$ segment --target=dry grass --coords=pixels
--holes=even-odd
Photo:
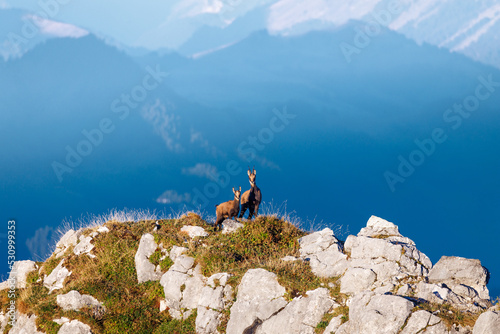
[[[235,288],[247,270],[253,268],[263,268],[277,274],[279,283],[286,288],[286,296],[289,300],[321,286],[328,287],[328,283],[335,283],[337,279],[321,279],[313,274],[308,263],[301,261],[285,262],[280,259],[286,256],[298,256],[298,238],[307,234],[297,227],[301,223],[289,214],[276,213],[270,216],[260,216],[253,221],[246,221],[245,226],[234,233],[225,235],[214,231],[213,226],[205,221],[200,213],[187,212],[175,215],[175,219],[160,219],[158,214],[149,212],[133,213],[119,212],[115,210],[103,216],[93,217],[80,222],[80,226],[85,226],[84,234],[89,234],[102,224],[109,229],[109,233],[100,233],[92,241],[95,247],[92,252],[96,257],[92,258],[85,255],[75,256],[71,248],[60,258],[51,257],[41,265],[40,277],[37,271],[29,275],[27,288],[19,292],[18,308],[24,313],[37,314],[37,327],[48,334],[57,333],[60,327],[53,320],[62,316],[79,320],[89,325],[94,333],[194,333],[195,315],[184,321],[175,321],[165,312],[159,313],[159,303],[165,297],[160,282],[148,282],[138,285],[134,259],[142,235],[152,232],[157,219],[161,227],[159,231],[154,232],[156,242],[169,250],[175,245],[188,248],[188,255],[193,256],[207,277],[215,273],[226,272],[231,273],[230,284]],[[107,312],[99,318],[91,309],[67,312],[57,306],[56,295],[69,293],[72,289],[84,294],[89,294],[103,302]],[[66,279],[64,289],[49,294],[42,282],[36,282],[41,277],[50,274],[64,257],[64,266],[73,273]],[[202,226],[209,233],[209,237],[191,239],[179,230],[186,225]],[[162,253],[158,248],[151,258],[152,263],[159,264],[165,272],[172,263],[170,259],[161,261]],[[336,285],[332,285],[331,295],[339,301],[343,300]],[[229,311],[225,310],[222,317],[221,332],[229,317]],[[0,294],[2,305],[6,296]],[[66,228],[79,228],[67,224]]]

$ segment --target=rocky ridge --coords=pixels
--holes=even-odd
[[[224,271],[205,278],[201,264],[189,253],[189,248],[175,245],[168,247],[155,239],[155,231],[143,234],[137,242],[134,260],[137,285],[159,282],[162,292],[157,311],[181,322],[194,318],[194,332],[204,334],[225,332],[229,334],[272,333],[333,333],[337,334],[432,333],[436,334],[469,333],[475,334],[500,333],[500,313],[498,307],[493,307],[487,287],[490,272],[477,260],[444,256],[434,265],[426,255],[417,249],[414,241],[401,235],[397,225],[372,215],[365,227],[356,236],[351,235],[342,243],[329,228],[298,238],[299,251],[285,257],[280,261],[292,263],[308,263],[314,275],[326,280],[320,286],[297,296],[291,296],[281,283],[277,274],[263,268],[253,268],[246,271],[236,286],[229,283],[234,273]],[[57,307],[74,315],[85,310],[96,320],[107,316],[106,300],[101,301],[88,294],[74,290],[61,294],[73,273],[65,265],[68,256],[95,259],[93,239],[111,230],[103,226],[88,233],[70,230],[60,240],[52,257],[57,264],[50,274],[38,278],[50,295],[54,293]],[[3,306],[0,315],[0,331],[10,333],[49,333],[37,326],[37,315],[19,313],[16,325],[9,329],[7,310]],[[93,333],[91,327],[77,318],[60,317],[51,320],[59,325],[56,333]],[[33,272],[42,272],[42,266],[32,261],[21,261],[16,263],[18,290],[28,286],[27,277]],[[210,234],[201,227],[184,225],[181,230],[187,244],[192,241],[200,243]],[[225,234],[236,233],[245,225],[228,220],[223,223]],[[450,323],[450,314],[469,315],[476,323]],[[168,260],[170,264],[167,269],[156,263]],[[0,289],[8,289],[8,282],[3,282]],[[151,261],[155,255],[159,261]]]

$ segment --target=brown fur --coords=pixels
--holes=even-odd
[[[245,213],[248,208],[249,210],[249,215],[248,219],[252,219],[252,217],[258,215],[259,206],[261,202],[261,193],[260,189],[256,186],[256,171],[254,168],[252,172],[249,168],[248,173],[249,181],[251,185],[251,188],[245,192],[243,194],[241,198],[241,209],[240,213],[239,218],[242,218]]]
[[[238,216],[239,210],[241,190],[241,186],[238,191],[233,188],[234,200],[228,201],[220,204],[216,206],[216,213],[217,217],[215,225],[215,228],[218,229],[221,223],[226,219],[230,219]]]

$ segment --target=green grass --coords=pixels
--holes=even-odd
[[[153,231],[154,220],[134,222],[122,222],[110,221],[104,225],[110,229],[109,233],[101,233],[93,239],[95,259],[85,255],[75,256],[70,249],[60,258],[51,257],[43,264],[40,276],[37,271],[28,275],[28,287],[20,291],[18,305],[20,311],[27,314],[37,314],[37,327],[48,334],[57,333],[60,326],[52,320],[63,317],[79,320],[89,325],[95,334],[150,333],[195,333],[195,313],[184,321],[173,320],[167,312],[159,312],[160,301],[164,298],[163,288],[157,281],[138,284],[134,258],[142,235]],[[280,259],[288,255],[297,256],[299,249],[298,238],[307,234],[288,222],[274,217],[260,216],[253,221],[248,221],[236,233],[224,235],[216,231],[199,216],[191,213],[177,219],[159,220],[161,227],[154,235],[156,242],[169,251],[174,245],[188,248],[187,255],[194,257],[196,264],[201,266],[203,274],[208,277],[215,273],[226,272],[231,274],[229,282],[233,287],[237,286],[248,269],[263,268],[277,274],[279,283],[286,288],[286,296],[289,300],[321,286],[328,287],[328,283],[336,283],[336,279],[323,279],[315,276],[307,263],[302,261],[286,262]],[[84,294],[88,294],[103,302],[106,312],[100,315],[90,308],[79,311],[64,311],[56,304],[56,295],[69,293],[72,289]],[[51,272],[64,257],[64,266],[73,273],[65,280],[65,287],[51,294],[38,279]],[[209,237],[192,240],[180,229],[186,225],[202,226],[209,233]],[[169,257],[162,260],[163,254],[158,248],[149,259],[153,264],[160,265],[163,271],[167,271],[173,263]],[[219,329],[223,333],[229,317],[229,310],[224,310]],[[330,288],[331,296],[340,300],[344,297],[338,293],[338,287]],[[7,296],[2,293],[0,299],[3,305]],[[84,233],[91,233],[96,228],[90,228]]]

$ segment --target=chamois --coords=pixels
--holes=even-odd
[[[252,172],[249,167],[248,174],[249,180],[251,188],[242,194],[241,201],[241,209],[240,213],[239,218],[242,218],[245,213],[248,208],[249,210],[249,215],[248,219],[252,219],[252,217],[258,215],[259,206],[261,202],[261,193],[260,189],[256,185],[256,172],[255,167]]]
[[[241,190],[241,187],[239,187],[239,190],[232,189],[234,194],[234,200],[228,201],[220,204],[216,206],[216,214],[217,218],[216,219],[215,228],[218,229],[221,223],[227,218],[231,219],[238,216],[239,210]]]

